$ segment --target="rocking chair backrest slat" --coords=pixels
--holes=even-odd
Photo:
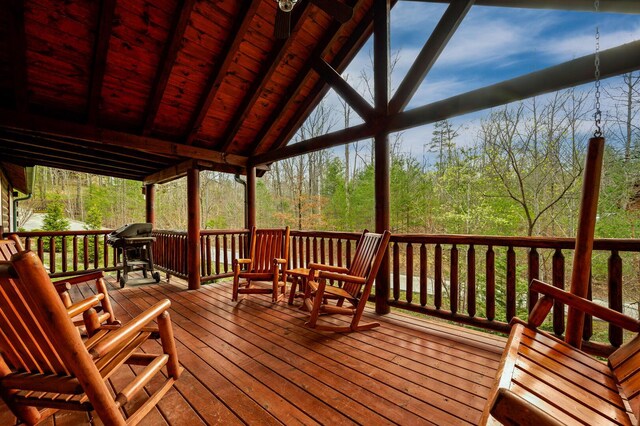
[[[370,233],[365,230],[359,240],[357,246],[349,271],[349,275],[357,276],[364,278],[368,278],[374,260],[384,239],[382,234]],[[352,295],[357,296],[362,286],[361,284],[345,283],[344,289]]]
[[[16,245],[15,241],[8,239],[0,240],[0,261],[9,261],[12,255],[18,253],[18,248]]]
[[[272,263],[274,258],[287,258],[288,250],[289,232],[289,228],[275,229],[260,229],[252,228],[252,246],[251,250],[252,266],[252,272],[261,273],[271,272],[272,268]]]
[[[19,280],[4,276],[0,278],[0,325],[4,335],[1,342],[7,361],[15,368],[23,368],[28,372],[63,374],[68,375],[69,371],[65,366],[55,346],[50,338],[50,330],[46,330],[47,320],[39,317],[32,307],[39,302],[32,299],[28,285]],[[62,304],[52,285],[49,285],[56,302]]]

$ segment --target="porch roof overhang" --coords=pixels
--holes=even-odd
[[[195,0],[121,1],[116,0],[60,2],[49,0],[12,0],[0,3],[0,149],[3,161],[23,166],[42,165],[157,183],[184,175],[189,167],[245,174],[248,167],[259,165],[258,174],[263,173],[272,161],[373,136],[381,130],[392,131],[424,124],[440,119],[589,81],[591,73],[575,73],[575,61],[552,70],[554,77],[538,76],[513,80],[517,86],[490,87],[408,111],[403,109],[472,5],[577,10],[593,10],[593,1],[583,0],[556,2],[545,0],[485,0],[454,2],[439,0],[412,0],[451,4],[427,42],[420,57],[390,103],[390,113],[384,119],[339,76],[373,31],[374,0],[338,0],[353,7],[353,17],[343,25],[309,0],[300,0],[291,15],[291,37],[280,41],[273,36],[277,3],[273,0],[200,2]],[[342,96],[364,120],[365,124],[299,144],[286,146],[301,124],[331,87]],[[608,76],[640,68],[638,41],[618,51],[628,61],[603,61]],[[604,12],[640,13],[640,2],[633,0],[614,0],[601,3]],[[475,102],[479,99],[490,99],[489,104]],[[488,98],[482,90],[494,94]]]

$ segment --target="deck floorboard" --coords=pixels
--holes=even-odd
[[[207,285],[196,291],[189,291],[181,280],[172,279],[170,283],[116,288],[115,279],[109,277],[111,296],[116,314],[124,322],[161,299],[168,298],[172,301],[171,314],[181,364],[186,368],[183,376],[144,420],[144,425],[253,424],[267,425],[274,424],[408,424],[461,425],[477,423],[494,377],[506,339],[442,322],[394,313],[379,318],[368,308],[365,319],[379,321],[383,326],[366,332],[343,334],[317,331],[303,327],[307,315],[299,309],[300,301],[291,307],[284,302],[272,304],[267,296],[249,296],[238,303],[231,302],[230,282]],[[42,424],[68,425],[89,424],[84,413],[59,412]],[[118,389],[132,377],[134,371],[123,369],[109,381],[113,389]],[[11,424],[14,420],[3,404],[0,408],[0,424]],[[81,285],[75,290],[77,297],[92,295],[92,287]],[[125,406],[125,411],[133,410],[145,399],[143,394]],[[149,342],[142,347],[146,351],[158,351],[159,343]],[[149,392],[162,380],[158,377],[145,391]],[[327,320],[338,324],[343,320],[331,318]]]

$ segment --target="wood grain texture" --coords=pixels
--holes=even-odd
[[[303,327],[306,316],[296,305],[272,304],[269,296],[254,296],[237,305],[230,301],[231,281],[208,285],[195,292],[186,292],[186,282],[173,279],[171,284],[130,287],[119,290],[113,280],[111,291],[117,316],[129,318],[166,296],[172,301],[172,319],[180,363],[187,368],[178,382],[146,419],[155,424],[181,425],[186,424],[316,424],[319,415],[327,422],[346,424],[476,424],[494,376],[505,339],[449,325],[394,313],[379,319],[384,325],[374,330],[342,336],[335,336]],[[345,353],[350,361],[345,365],[334,361]],[[68,413],[58,412],[56,422],[71,418]],[[89,287],[79,287],[83,297],[93,292]],[[364,315],[369,319],[377,318],[370,307]],[[151,342],[145,351],[157,350],[158,345]],[[86,419],[75,417],[76,424],[86,424]],[[0,418],[8,413],[0,407]]]

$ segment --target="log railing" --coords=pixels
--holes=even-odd
[[[187,241],[187,231],[154,230],[152,234],[156,238],[153,246],[154,256],[154,266],[160,270],[169,274],[186,280],[188,276]]]
[[[496,331],[507,332],[509,321],[517,315],[524,319],[537,300],[537,294],[528,292],[528,283],[536,277],[561,288],[568,286],[574,240],[569,238],[501,237],[462,235],[420,235],[396,234],[391,237],[389,249],[390,273],[390,306]],[[637,302],[638,280],[640,255],[640,240],[616,239],[599,239],[594,242],[594,262],[589,297],[600,300],[612,309],[623,312],[623,300]],[[332,263],[347,266],[355,247],[356,233],[292,231],[290,263],[292,267],[304,266],[310,262]],[[606,354],[623,342],[622,329],[614,327],[607,328],[587,317],[583,337],[589,343],[585,347],[592,352]],[[557,303],[547,326],[551,332],[561,336],[565,330],[565,308]],[[637,277],[623,282],[623,268],[626,275]],[[596,332],[596,339],[602,343],[591,342]]]
[[[233,276],[232,265],[233,259],[247,257],[248,246],[247,241],[249,233],[248,230],[203,230],[200,232],[201,280],[203,282]]]
[[[508,330],[508,323],[516,314],[524,319],[538,297],[528,291],[528,283],[535,277],[561,288],[568,286],[574,240],[566,238],[502,237],[462,235],[426,235],[396,234],[391,237],[389,249],[390,275],[390,296],[387,302],[390,306],[477,327],[504,332]],[[94,270],[114,270],[116,263],[114,251],[105,243],[109,230],[93,231],[29,232],[17,233],[26,247],[36,252],[54,276],[66,276]],[[589,296],[617,311],[632,308],[630,302],[637,303],[640,283],[640,240],[618,239],[599,239],[594,242],[594,258]],[[319,231],[291,231],[289,268],[302,267],[312,262],[349,266],[359,233]],[[232,259],[247,256],[248,230],[202,230],[201,235],[201,280],[207,281],[232,276]],[[171,275],[186,279],[188,272],[186,232],[155,230],[154,254],[156,266]],[[604,354],[623,343],[623,332],[615,326],[607,328],[587,317],[583,336],[589,350]],[[555,334],[562,335],[565,330],[565,314],[563,305],[557,304],[546,327]]]
[[[116,269],[115,251],[106,243],[106,237],[112,230],[88,230],[84,231],[55,231],[21,232],[16,233],[20,238],[24,247],[37,253],[52,277],[60,277],[76,275],[82,273],[102,270],[107,271]]]

